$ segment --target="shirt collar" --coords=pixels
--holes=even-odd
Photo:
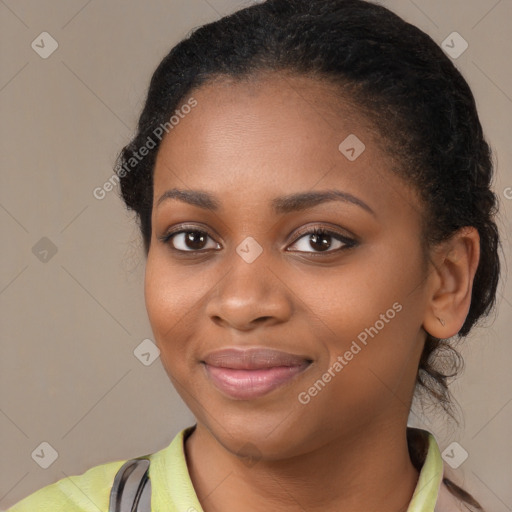
[[[187,436],[195,429],[195,425],[184,429],[177,434],[169,446],[149,456],[151,461],[149,475],[152,485],[152,509],[161,512],[203,512],[188,472],[185,454],[184,443]],[[406,512],[434,512],[443,476],[443,462],[438,445],[434,437],[430,432],[422,431],[423,435],[428,436],[428,449],[426,457],[420,472],[418,482],[411,501]]]
[[[419,429],[413,429],[419,431],[428,437],[428,445],[427,454],[421,469],[416,487],[411,501],[406,512],[435,512],[435,508],[443,476],[444,468],[440,450],[434,437],[430,432]]]

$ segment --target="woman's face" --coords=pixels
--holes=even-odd
[[[192,93],[197,103],[162,140],[154,171],[153,233],[146,268],[145,295],[148,314],[164,367],[180,395],[202,425],[228,450],[272,459],[301,454],[342,436],[352,436],[406,421],[425,333],[422,328],[427,302],[427,282],[420,244],[420,215],[417,196],[391,170],[393,163],[381,141],[356,112],[335,102],[333,88],[305,77],[268,76],[252,83],[221,82],[204,86]],[[286,360],[259,355],[234,360],[210,355],[215,351],[226,349],[274,349],[297,357]],[[328,234],[309,234],[315,228],[326,230]],[[183,191],[182,195],[164,193],[176,189]],[[169,232],[180,233],[162,241]]]

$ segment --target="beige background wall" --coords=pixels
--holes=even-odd
[[[148,1],[94,0],[0,0],[0,103],[1,117],[0,154],[2,168],[0,204],[3,256],[0,271],[0,294],[2,349],[0,365],[0,508],[4,509],[39,488],[68,475],[80,474],[95,464],[151,453],[167,445],[177,432],[194,421],[169,382],[158,358],[151,366],[144,366],[132,353],[143,340],[152,337],[143,302],[143,256],[136,227],[114,190],[102,200],[94,199],[92,191],[110,178],[115,157],[134,129],[151,73],[173,44],[194,27],[237,9],[243,4],[234,0],[152,0]],[[511,466],[512,454],[510,438],[512,411],[511,361],[512,287],[502,283],[496,317],[490,327],[477,329],[463,351],[468,369],[453,388],[466,417],[460,429],[448,427],[442,417],[433,424],[442,450],[456,440],[470,455],[456,472],[492,512],[512,511]],[[511,255],[510,222],[512,209],[511,136],[512,131],[511,0],[390,0],[382,2],[430,34],[439,44],[455,30],[469,42],[469,49],[455,61],[473,88],[486,134],[494,147],[499,170],[495,188],[502,202],[501,226],[507,258]],[[30,45],[45,30],[59,43],[56,51],[44,60]],[[58,459],[45,470],[30,455],[45,441],[58,452]]]

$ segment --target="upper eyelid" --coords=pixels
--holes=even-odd
[[[175,229],[170,229],[165,231],[164,234],[158,237],[160,239],[165,239],[178,234],[185,232],[202,232],[206,233],[209,237],[213,239],[210,233],[211,229],[203,227],[200,225],[182,223],[175,227]]]
[[[351,233],[347,234],[339,233],[333,226],[332,228],[325,225],[314,225],[302,229],[296,230],[295,236],[299,236],[301,237],[314,231],[322,231],[328,234],[333,234],[348,239],[356,239],[357,237]],[[189,224],[182,224],[173,229],[167,231],[158,238],[164,238],[184,232],[204,232],[210,237],[209,228],[204,228],[200,225]]]
[[[325,223],[323,224],[317,224],[311,225],[302,229],[295,230],[294,237],[301,237],[308,234],[314,231],[322,231],[328,234],[338,235],[341,238],[357,241],[358,237],[346,229],[342,228],[344,232],[340,232],[340,228],[332,227]]]

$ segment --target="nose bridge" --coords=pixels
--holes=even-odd
[[[234,248],[233,252],[226,260],[228,270],[218,284],[215,294],[208,303],[207,312],[210,317],[241,328],[247,327],[253,322],[258,319],[264,318],[268,319],[272,318],[276,321],[282,321],[289,315],[291,310],[289,299],[285,288],[272,270],[272,257],[268,250],[263,248],[255,239],[249,236],[244,239]]]

